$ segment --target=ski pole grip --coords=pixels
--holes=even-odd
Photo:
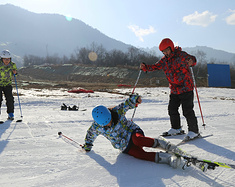
[[[59,137],[61,134],[62,136],[62,132],[58,132]]]

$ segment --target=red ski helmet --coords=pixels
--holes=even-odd
[[[166,38],[164,39],[163,39],[159,45],[159,50],[162,51],[168,48],[169,46],[173,52],[174,50],[174,45],[171,39],[167,38]]]

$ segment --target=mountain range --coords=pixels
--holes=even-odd
[[[114,49],[121,50],[126,50],[131,46],[124,43],[111,38],[81,21],[77,19],[73,19],[69,22],[66,17],[58,14],[39,14],[31,12],[16,6],[9,4],[5,5],[0,5],[0,23],[1,27],[0,32],[0,50],[8,49],[17,56],[23,57],[25,55],[32,55],[41,56],[52,55],[56,54],[59,56],[69,56],[73,53],[76,48],[89,47],[93,43],[98,45],[102,45],[105,49],[110,50]]]
[[[0,32],[0,50],[9,49],[13,55],[14,60],[20,68],[23,63],[23,55],[32,55],[44,57],[48,55],[68,56],[68,57],[78,48],[89,47],[93,44],[100,45],[109,51],[115,49],[125,52],[132,46],[109,37],[102,33],[98,30],[77,19],[67,20],[65,16],[57,14],[42,14],[34,13],[16,6],[10,4],[0,5],[0,23],[1,27]],[[189,52],[200,50],[206,53],[207,59],[215,58],[217,62],[222,62],[235,63],[235,54],[219,50],[216,50],[212,48],[198,46],[193,48],[186,48],[182,50]],[[162,55],[156,46],[150,49],[143,49],[146,51],[155,51],[160,57]]]
[[[213,63],[220,64],[218,63],[225,64],[230,64],[235,65],[235,54],[233,53],[231,53],[221,50],[214,49],[210,47],[204,46],[198,46],[194,47],[186,47],[181,49],[184,51],[185,51],[190,54],[197,56],[198,51],[205,53],[204,59],[204,63]],[[152,47],[154,48],[141,49],[157,56],[162,56],[162,52],[160,51],[159,51],[158,47]]]

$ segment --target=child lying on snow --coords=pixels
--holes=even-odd
[[[98,135],[102,134],[105,137],[110,141],[114,148],[118,149],[125,153],[140,159],[151,161],[158,163],[164,163],[168,164],[174,168],[180,167],[182,168],[185,164],[185,160],[180,157],[177,157],[173,154],[168,154],[173,152],[180,151],[176,146],[166,141],[162,138],[154,139],[149,137],[145,137],[143,130],[136,124],[132,121],[126,119],[125,115],[128,110],[133,108],[142,102],[141,97],[137,95],[131,95],[126,101],[111,109],[101,105],[94,108],[92,114],[94,121],[88,130],[86,135],[85,142],[83,149],[88,152],[92,149],[93,143]],[[169,153],[163,152],[147,152],[143,150],[143,147],[150,147],[164,149]]]

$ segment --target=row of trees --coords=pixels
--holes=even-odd
[[[131,47],[125,52],[118,50],[107,51],[102,45],[98,46],[93,43],[90,47],[86,48],[85,47],[81,48],[77,48],[73,54],[69,57],[64,56],[60,57],[57,55],[44,57],[40,57],[32,55],[28,55],[24,56],[24,66],[26,67],[35,65],[52,64],[73,64],[78,65],[80,64],[85,65],[108,66],[113,67],[119,65],[127,65],[134,66],[138,65],[139,67],[140,62],[151,63],[151,64],[159,60],[159,58],[146,52],[134,47]]]
[[[123,66],[139,66],[141,62],[145,62],[147,64],[152,64],[160,59],[156,55],[145,52],[135,47],[131,47],[125,52],[118,50],[107,51],[102,45],[97,45],[93,42],[90,47],[77,48],[74,52],[70,57],[65,56],[61,57],[57,55],[52,56],[40,57],[32,55],[28,55],[24,56],[24,66],[26,67],[35,65],[54,64],[63,64],[86,65],[90,65],[110,67]],[[198,50],[192,53],[192,55],[196,56],[198,64],[194,68],[194,73],[196,78],[199,77],[207,77],[207,65],[208,61],[206,58],[206,53]],[[235,68],[231,66],[231,77],[234,78],[235,76]],[[211,59],[209,63],[215,63],[216,61],[215,59]],[[92,53],[92,55],[88,55]]]

